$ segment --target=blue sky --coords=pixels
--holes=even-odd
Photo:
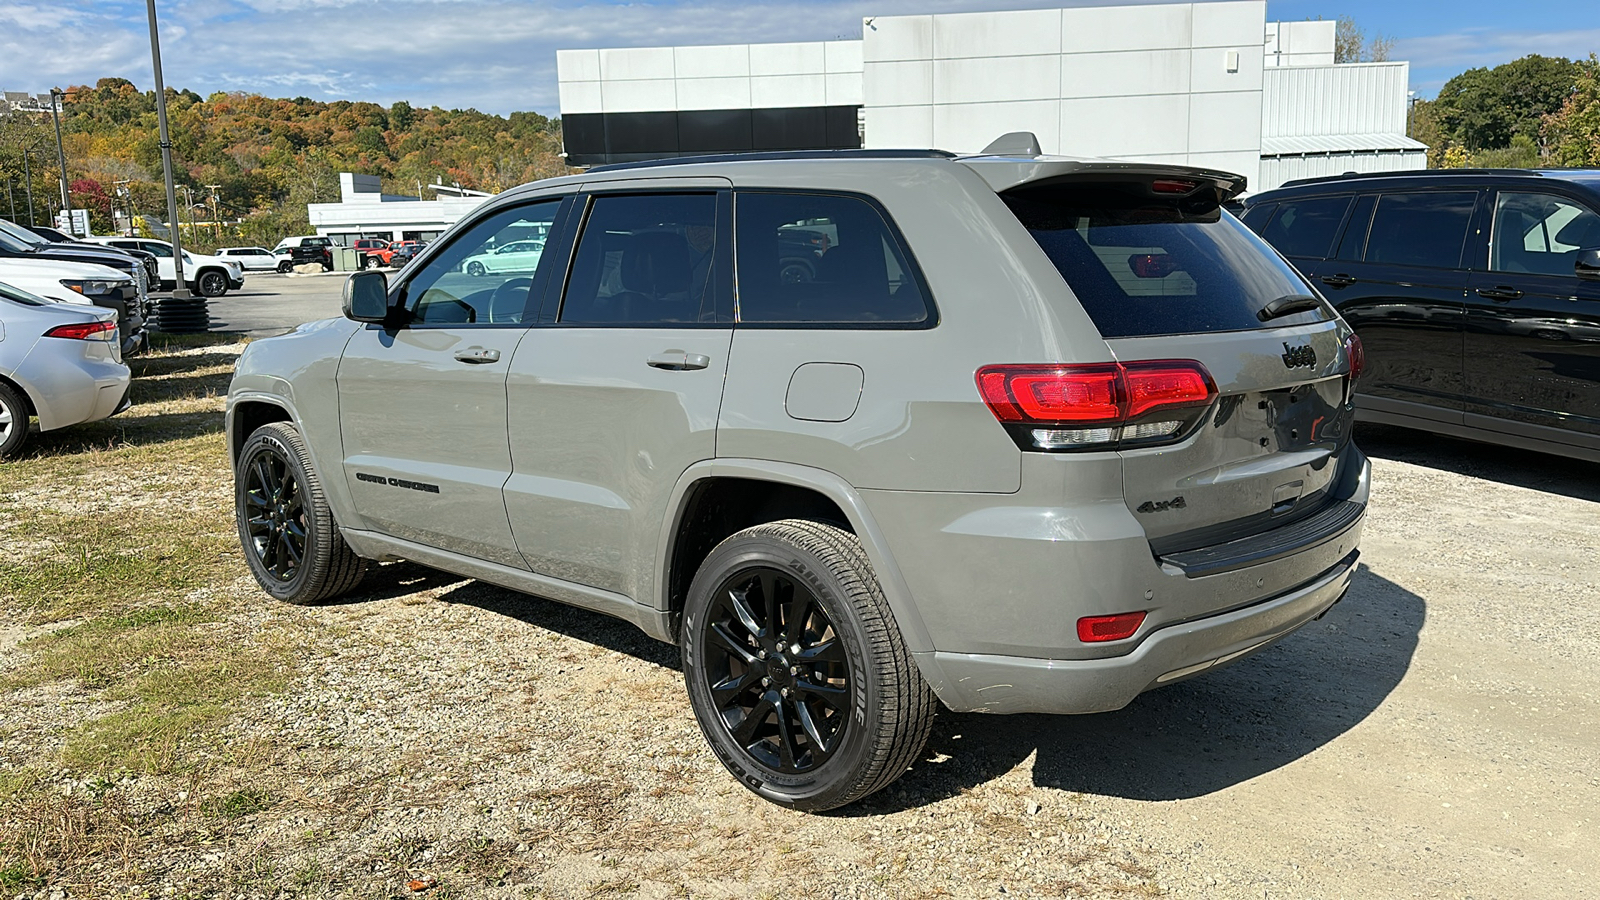
[[[1106,4],[1106,0],[665,0],[630,2],[603,0],[384,0],[158,0],[166,83],[206,94],[219,90],[250,90],[273,96],[299,96],[476,108],[499,113],[522,110],[559,114],[553,52],[559,48],[646,46],[859,38],[862,16]],[[1600,51],[1600,4],[1593,0],[1546,0],[1531,4],[1483,0],[1269,0],[1268,20],[1351,17],[1367,32],[1395,38],[1394,59],[1410,60],[1412,85],[1420,97],[1431,97],[1448,78],[1469,67],[1497,65],[1530,53],[1574,57]],[[0,89],[38,92],[110,76],[126,77],[144,89],[153,84],[144,3],[125,0],[0,0]]]

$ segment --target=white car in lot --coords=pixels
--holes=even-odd
[[[544,245],[544,240],[528,239],[507,243],[487,252],[475,254],[463,261],[461,269],[465,274],[476,276],[490,273],[513,272],[533,272],[537,269]]]
[[[0,282],[50,301],[103,308],[112,311],[119,327],[121,352],[126,355],[136,353],[147,347],[148,343],[141,297],[134,279],[124,272],[102,265],[37,258],[0,258]]]
[[[0,282],[0,460],[17,454],[30,433],[30,418],[36,418],[41,432],[106,418],[126,408],[131,372],[121,359],[115,312],[109,309],[56,302]]]
[[[244,286],[243,268],[238,260],[184,252],[184,269],[185,281],[191,291],[206,297],[221,297],[231,289],[236,290]],[[166,241],[148,238],[88,237],[86,241],[128,250],[143,250],[156,256],[161,280],[165,289],[176,285],[176,274],[172,245]]]
[[[245,271],[257,271],[272,272],[278,270],[278,261],[271,250],[257,246],[219,248],[216,252],[216,256],[223,259],[238,262]]]

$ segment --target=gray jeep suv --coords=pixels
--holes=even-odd
[[[961,157],[934,151],[851,151],[710,157],[608,167],[516,188],[482,205],[396,277],[360,272],[346,284],[345,316],[251,344],[240,358],[227,405],[240,534],[249,565],[268,594],[301,604],[352,591],[370,561],[403,559],[621,617],[680,649],[691,704],[712,750],[742,783],[773,802],[811,811],[841,806],[889,785],[920,757],[938,701],[957,711],[1083,713],[1119,709],[1143,691],[1225,665],[1263,648],[1325,612],[1349,587],[1368,495],[1369,464],[1350,440],[1352,383],[1361,358],[1353,333],[1305,280],[1220,205],[1244,187],[1238,176],[1194,168],[1020,155]],[[504,271],[467,276],[462,261],[543,234],[543,249]]]

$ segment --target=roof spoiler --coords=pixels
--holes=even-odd
[[[1099,181],[1139,181],[1153,184],[1158,181],[1195,181],[1194,191],[1181,191],[1187,193],[1208,188],[1216,192],[1218,203],[1226,202],[1244,192],[1248,183],[1245,176],[1218,170],[1161,163],[1145,163],[1098,159],[1043,158],[1023,159],[1012,157],[979,156],[956,159],[975,171],[998,193],[1021,187]],[[1158,192],[1171,192],[1174,188],[1163,186]]]

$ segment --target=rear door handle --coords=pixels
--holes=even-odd
[[[670,349],[647,358],[647,365],[656,368],[671,371],[681,371],[705,369],[710,365],[710,357],[704,354],[692,353],[676,349]]]
[[[484,364],[497,362],[500,358],[500,352],[496,349],[477,347],[459,351],[454,354],[456,360],[470,364]]]
[[[1345,286],[1356,283],[1357,278],[1344,274],[1334,274],[1330,275],[1321,276],[1320,280],[1324,283],[1333,286]]]
[[[1513,301],[1523,296],[1524,292],[1509,286],[1502,286],[1487,288],[1477,288],[1476,293],[1486,298],[1501,302]]]

